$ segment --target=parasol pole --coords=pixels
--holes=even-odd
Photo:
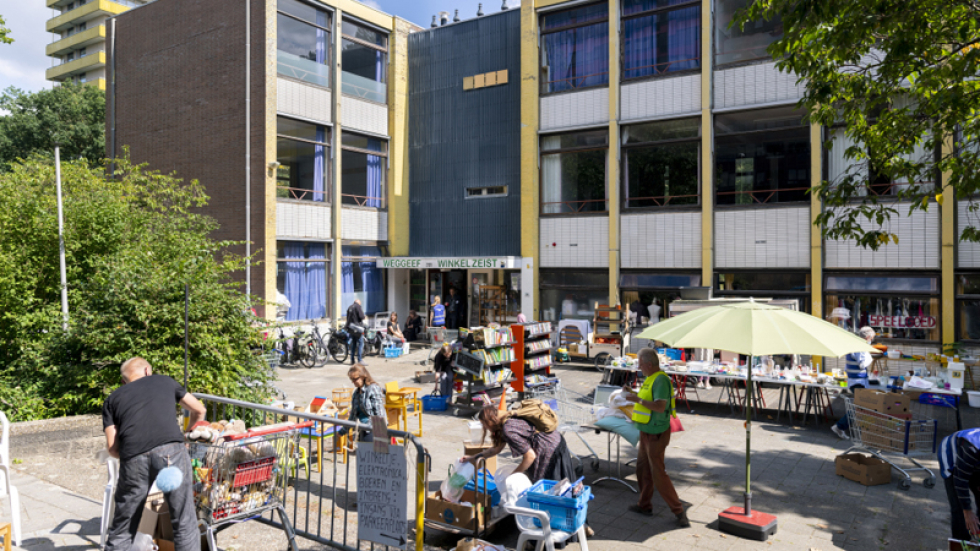
[[[744,497],[744,515],[751,516],[750,458],[751,440],[751,425],[753,390],[752,385],[752,366],[754,362],[754,356],[750,355],[749,358],[747,379],[746,408],[746,455],[745,459],[746,469],[746,478],[745,485],[746,489]]]

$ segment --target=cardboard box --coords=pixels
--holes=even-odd
[[[478,454],[493,447],[492,443],[488,442],[484,443],[472,442],[464,442],[464,456],[470,456]],[[497,458],[495,456],[490,458],[486,459],[486,470],[492,475],[497,471]]]
[[[162,493],[156,493],[148,496],[146,502],[138,529],[138,532],[150,535],[160,551],[174,551],[174,543],[173,527],[169,512],[169,508]]]
[[[884,392],[878,390],[855,388],[854,405],[871,410],[875,412],[891,416],[903,416],[910,415],[910,398],[906,395],[894,393]]]
[[[855,453],[837,456],[835,462],[837,476],[838,475],[866,486],[873,486],[891,483],[891,466],[876,457]]]
[[[427,496],[425,516],[426,519],[461,528],[472,530],[478,525],[483,526],[486,518],[485,508],[478,505],[464,505],[456,504],[443,500],[441,490]],[[463,501],[476,502],[474,492],[464,492]]]

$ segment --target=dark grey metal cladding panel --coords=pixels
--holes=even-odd
[[[520,12],[514,10],[409,35],[409,88],[410,254],[414,256],[520,256]],[[463,79],[474,75],[508,69],[508,84],[463,91]],[[508,185],[508,197],[465,199],[466,188]]]

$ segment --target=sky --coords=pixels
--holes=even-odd
[[[10,37],[15,40],[13,44],[0,44],[0,90],[13,86],[29,92],[52,87],[44,78],[44,71],[51,66],[51,60],[44,53],[45,46],[53,41],[54,35],[44,31],[46,21],[52,17],[52,11],[44,6],[44,0],[18,0],[0,2],[0,15],[5,19],[7,27],[11,29]],[[446,10],[452,19],[455,10],[459,9],[461,19],[468,19],[476,16],[479,0],[362,0],[362,2],[427,28],[431,22],[432,16]],[[484,0],[483,4],[484,14],[499,12],[503,0]],[[519,7],[519,0],[508,0],[508,6]]]

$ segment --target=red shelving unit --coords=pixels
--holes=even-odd
[[[517,391],[523,393],[527,391],[526,378],[535,375],[551,376],[551,364],[552,360],[551,337],[553,328],[550,322],[535,322],[524,324],[516,324],[511,326],[512,334],[515,338],[514,349],[515,359],[510,366],[516,380],[510,384]]]

